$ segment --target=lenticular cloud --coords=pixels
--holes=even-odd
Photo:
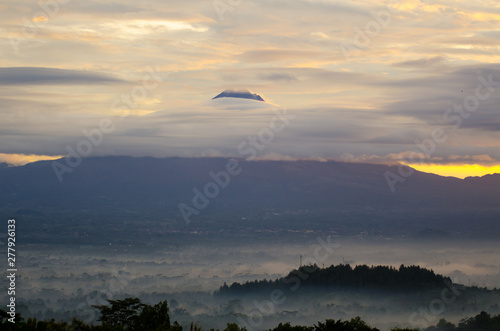
[[[265,102],[265,100],[259,95],[251,92],[245,89],[237,90],[230,89],[226,89],[226,90],[214,97],[212,100],[220,98],[233,98],[250,99]]]

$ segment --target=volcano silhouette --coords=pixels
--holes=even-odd
[[[265,102],[265,100],[259,95],[251,92],[245,89],[237,90],[229,89],[227,89],[221,93],[213,98],[212,99],[212,100],[220,98],[237,98],[250,99]]]

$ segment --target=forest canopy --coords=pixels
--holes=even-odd
[[[0,309],[0,330],[9,331],[98,331],[184,331],[183,327],[176,322],[170,324],[169,310],[167,301],[160,302],[152,306],[143,303],[137,298],[127,298],[123,300],[108,300],[109,305],[94,306],[99,310],[101,324],[95,325],[85,323],[75,318],[69,323],[52,320],[48,321],[38,321],[32,318],[25,319],[17,313],[15,323],[9,322],[9,316],[6,311]],[[484,311],[474,317],[464,319],[456,325],[443,319],[434,326],[423,329],[394,328],[389,331],[500,331],[500,315],[492,316]],[[323,322],[318,322],[312,326],[291,325],[289,322],[281,323],[270,331],[382,331],[374,327],[371,327],[358,316],[347,321],[328,319]],[[209,331],[252,331],[241,327],[235,323],[227,323],[226,327],[221,330],[210,329]],[[188,331],[202,331],[204,327],[191,323]]]

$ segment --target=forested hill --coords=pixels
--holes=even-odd
[[[237,296],[278,289],[295,291],[301,289],[351,289],[382,290],[396,293],[409,292],[417,292],[443,288],[447,284],[451,285],[450,278],[437,274],[430,270],[416,266],[407,266],[401,265],[399,269],[387,266],[372,266],[360,265],[353,268],[347,264],[341,264],[323,268],[315,266],[304,266],[296,270],[291,271],[287,276],[274,280],[264,280],[247,282],[243,284],[235,283],[229,286],[225,284],[214,294],[219,295],[233,295]]]

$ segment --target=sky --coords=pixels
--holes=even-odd
[[[311,159],[394,164],[400,162],[424,171],[462,178],[500,172],[500,3],[496,1],[448,0],[436,1],[232,0],[137,1],[5,0],[0,3],[0,161],[15,165],[63,157],[75,151],[83,156],[123,155],[165,157],[201,157],[205,156],[248,157],[237,147],[257,136],[257,159]],[[225,89],[246,89],[261,96],[266,102],[226,98],[211,100]],[[286,116],[286,125],[277,130],[270,123]]]

